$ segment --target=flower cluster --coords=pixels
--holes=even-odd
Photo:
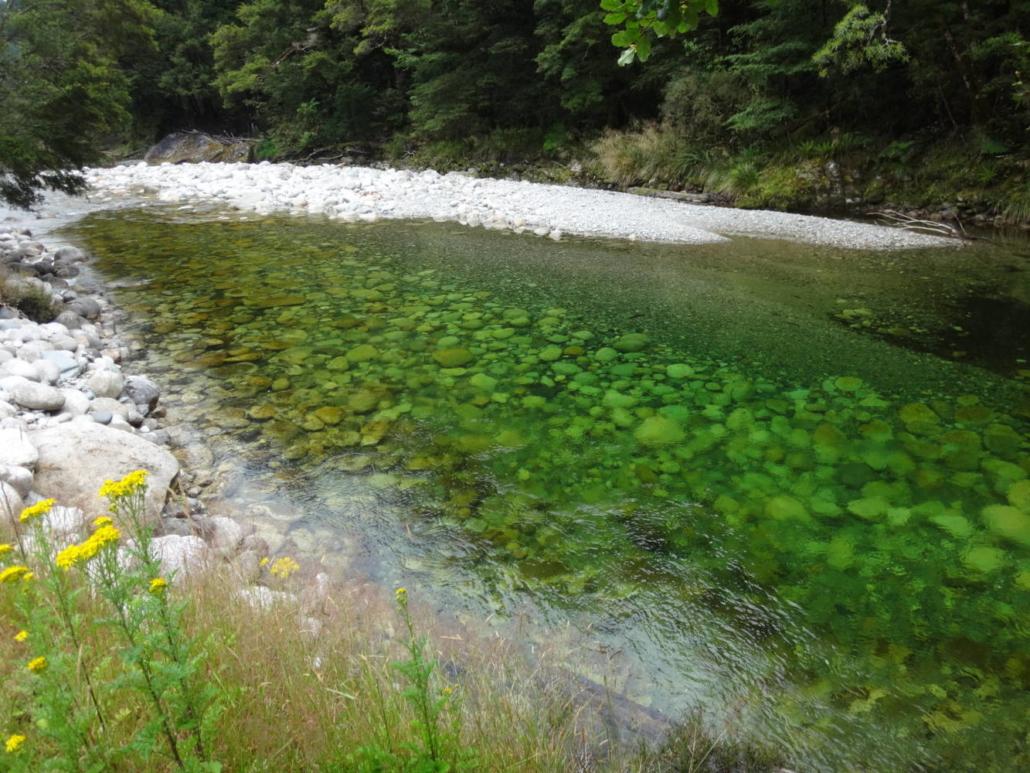
[[[43,671],[47,668],[48,664],[47,657],[41,656],[33,659],[27,663],[26,668],[33,673],[39,673]]]
[[[167,587],[168,583],[164,578],[158,577],[151,580],[149,584],[149,592],[155,595],[159,595],[163,593]]]
[[[28,630],[21,630],[13,637],[16,642],[21,643],[25,642],[29,636]]]
[[[5,749],[6,753],[11,754],[16,753],[22,746],[26,740],[26,736],[17,734],[9,736],[5,743]]]
[[[7,568],[0,571],[0,584],[11,582],[21,579],[25,579],[32,575],[28,567],[23,565],[15,565]]]
[[[119,481],[107,480],[99,490],[100,496],[110,499],[115,500],[132,495],[143,490],[146,486],[147,471],[141,469],[129,473]]]
[[[272,575],[283,580],[288,579],[294,573],[300,569],[299,565],[292,557],[282,557],[273,562],[269,570]]]
[[[35,519],[43,516],[49,513],[55,504],[55,499],[44,499],[37,503],[23,509],[20,515],[19,520],[23,523],[27,523]]]
[[[59,568],[67,570],[78,564],[87,562],[93,558],[107,545],[118,541],[121,535],[119,530],[111,524],[105,524],[96,529],[90,537],[80,544],[74,544],[60,551],[55,558],[55,563]]]
[[[407,606],[408,597],[406,588],[402,587],[398,587],[395,591],[395,598],[397,603],[403,607]]]
[[[0,543],[0,557],[11,553],[13,549],[11,545],[7,543]]]

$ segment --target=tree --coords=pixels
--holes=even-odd
[[[97,160],[101,141],[130,126],[130,82],[118,61],[130,51],[144,50],[152,44],[151,20],[153,7],[141,0],[5,0],[0,3],[0,198],[25,208],[38,201],[44,188],[76,193],[85,185],[80,170],[84,165]]]
[[[669,37],[685,33],[697,27],[703,13],[713,16],[718,13],[719,0],[601,0],[601,8],[608,12],[604,22],[623,28],[612,36],[613,45],[626,49],[619,60],[620,64],[629,64],[636,60],[647,61],[651,54],[653,37]]]

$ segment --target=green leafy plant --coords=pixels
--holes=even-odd
[[[4,545],[0,555],[16,555],[21,561],[0,571],[0,583],[13,594],[12,606],[19,631],[15,638],[26,645],[28,659],[18,689],[23,697],[20,716],[12,719],[22,727],[7,740],[16,770],[40,770],[60,761],[71,770],[100,770],[164,756],[177,770],[216,771],[221,767],[211,760],[203,733],[221,712],[217,690],[198,679],[207,659],[199,641],[185,634],[183,619],[184,602],[173,601],[152,549],[152,532],[145,519],[146,471],[135,471],[119,481],[108,481],[100,491],[108,500],[112,515],[95,518],[88,538],[62,547],[54,544],[46,521],[56,502],[47,499],[23,510],[17,521],[16,546]],[[127,724],[131,715],[134,729],[116,734],[113,726]]]

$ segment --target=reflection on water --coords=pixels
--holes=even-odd
[[[1012,257],[974,249],[866,255],[754,240],[696,248],[544,241],[435,225],[340,226],[307,221],[199,222],[121,213],[91,216],[78,231],[111,277],[146,281],[119,292],[148,348],[147,365],[171,390],[174,410],[202,430],[220,457],[247,471],[246,487],[269,494],[268,521],[308,551],[390,582],[402,579],[470,616],[527,611],[541,627],[570,621],[616,655],[620,685],[633,700],[675,713],[701,703],[710,717],[779,747],[800,767],[1013,764],[1029,717],[1030,465],[1026,451],[1025,352],[1001,319],[972,314],[975,345],[941,358],[940,332],[955,326],[954,305],[974,295],[1025,320],[1025,309],[1013,294]]]

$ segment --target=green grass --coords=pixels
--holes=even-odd
[[[884,204],[906,208],[932,208],[959,202],[997,218],[999,224],[1018,225],[1030,223],[1030,188],[1026,183],[1029,160],[1017,150],[1002,147],[977,136],[940,140],[918,137],[888,140],[850,133],[785,141],[772,147],[735,149],[694,145],[667,126],[650,125],[627,131],[607,133],[593,144],[594,172],[600,180],[620,187],[643,186],[706,191],[738,206],[796,211],[835,211],[846,205],[826,167],[833,160],[837,165],[847,198],[862,200],[859,209]]]

